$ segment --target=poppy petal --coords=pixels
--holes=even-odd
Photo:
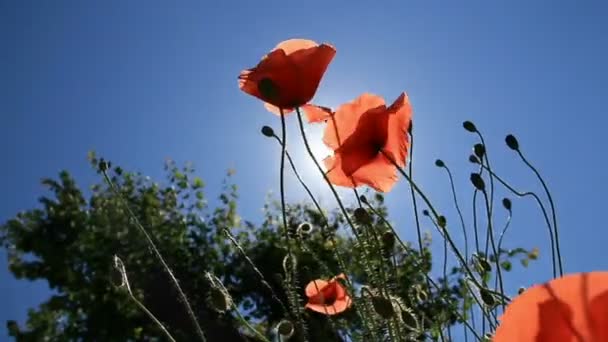
[[[406,159],[409,146],[408,130],[412,119],[412,108],[406,93],[402,93],[400,97],[388,108],[388,137],[383,150],[399,167],[405,167]]]
[[[264,102],[264,107],[270,112],[272,113],[280,116],[281,114],[281,109],[278,107],[266,102],[265,104]],[[284,115],[293,111],[294,111],[294,108],[284,108],[282,109],[283,115]]]
[[[299,90],[297,82],[299,72],[292,62],[282,50],[277,50],[272,52],[265,58],[254,68],[242,71],[239,77],[239,88],[245,92],[277,107],[289,108],[292,106],[290,97]],[[261,84],[267,84],[270,91],[262,89]]]
[[[592,299],[589,308],[589,324],[594,340],[599,341],[608,341],[608,291],[605,291]]]
[[[324,280],[318,279],[308,283],[305,289],[306,296],[310,298],[318,295],[328,284],[328,282]]]
[[[557,341],[570,342],[575,337],[570,327],[573,314],[567,304],[557,299],[551,299],[538,304],[538,322],[539,324],[538,333],[535,338],[535,342],[553,342]]]
[[[496,331],[493,342],[508,342],[515,341],[528,342],[573,341],[583,340],[588,341],[608,341],[608,272],[591,272],[567,275],[561,278],[555,279],[543,285],[539,285],[529,288],[511,302],[500,319],[501,323]]]
[[[389,192],[398,180],[398,176],[397,171],[393,164],[383,155],[377,155],[372,162],[365,165],[358,169],[352,176],[352,177],[356,183],[361,185],[365,184],[371,187],[377,191],[386,193]]]
[[[336,301],[331,305],[327,305],[307,303],[305,307],[313,311],[323,314],[331,315],[335,315],[343,312],[350,307],[352,301],[350,297],[347,296]]]
[[[306,39],[299,39],[295,38],[293,39],[289,39],[281,42],[271,51],[279,50],[283,50],[286,55],[289,55],[299,50],[308,49],[319,45],[314,41]]]
[[[369,93],[365,93],[360,96],[351,102],[341,105],[327,123],[324,133],[323,142],[330,148],[334,150],[338,149],[346,139],[354,133],[357,128],[360,117],[365,113],[373,109],[380,108],[385,108],[385,101],[380,97]]]
[[[318,88],[322,78],[336,53],[335,48],[330,45],[322,44],[318,46],[295,51],[288,56],[297,68],[298,72],[298,91],[294,96],[297,100],[296,106],[308,103],[314,96]]]
[[[309,123],[316,123],[325,121],[329,119],[333,114],[332,110],[330,108],[326,107],[309,104],[302,106],[301,108],[305,115]]]

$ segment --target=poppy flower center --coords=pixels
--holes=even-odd
[[[262,78],[257,84],[258,89],[261,95],[266,99],[270,101],[272,101],[278,99],[279,95],[279,90],[277,84],[269,78]]]
[[[336,286],[335,283],[333,286],[329,286],[322,291],[322,300],[323,304],[328,305],[333,305],[337,299],[337,295]]]

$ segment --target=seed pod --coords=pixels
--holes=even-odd
[[[295,328],[293,323],[291,321],[287,320],[281,320],[277,325],[277,331],[284,339],[288,339],[293,336]]]

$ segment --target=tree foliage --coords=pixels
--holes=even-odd
[[[167,328],[178,341],[196,340],[193,327],[175,291],[120,199],[103,180],[88,189],[81,189],[66,170],[58,177],[42,180],[50,194],[39,199],[41,207],[20,213],[0,226],[0,243],[8,250],[10,272],[18,279],[47,280],[53,294],[48,300],[30,311],[26,325],[20,327],[13,321],[6,322],[10,333],[18,341],[144,341],[165,339],[160,329],[130,298],[114,266],[114,255],[123,261],[133,293]],[[171,161],[165,165],[167,179],[158,183],[143,175],[114,167],[109,170],[110,178],[139,220],[146,228],[179,281],[209,341],[256,341],[256,337],[244,327],[233,310],[223,313],[215,310],[207,273],[220,278],[239,312],[257,329],[269,337],[279,321],[294,319],[285,285],[284,259],[286,252],[278,206],[272,200],[266,203],[262,219],[244,220],[238,215],[238,192],[228,173],[217,205],[209,206],[204,183],[189,165],[181,168]],[[383,279],[371,279],[361,263],[368,249],[346,232],[344,217],[337,212],[327,213],[328,220],[308,203],[293,203],[286,207],[290,234],[297,238],[297,289],[300,303],[305,301],[303,287],[316,278],[326,279],[345,271],[356,284],[369,286],[373,291],[384,285],[407,309],[399,318],[422,327],[419,337],[423,339],[433,327],[456,324],[458,318],[452,313],[462,305],[464,278],[460,269],[455,269],[448,278],[435,280],[441,288],[429,287],[427,279],[432,263],[428,240],[422,253],[405,243],[405,247],[392,243],[385,219],[389,216],[380,194],[367,200],[379,215],[369,215],[370,222],[358,228],[360,233],[374,237],[365,241],[377,241],[378,263],[370,266],[386,271]],[[365,339],[365,325],[353,309],[333,317],[302,310],[308,335],[312,341],[344,340],[345,333],[354,339]],[[302,235],[297,227],[306,222],[314,229]],[[247,258],[253,262],[273,291],[265,286]],[[99,159],[91,154],[91,163],[96,170]],[[238,247],[227,237],[226,230],[238,241]],[[341,256],[348,269],[343,271],[337,256]]]

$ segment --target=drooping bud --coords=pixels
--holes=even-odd
[[[270,127],[265,125],[265,126],[262,127],[261,132],[264,136],[269,137],[273,137],[275,135],[274,130]]]
[[[485,189],[485,183],[479,173],[471,173],[470,178],[471,182],[475,187],[477,190],[484,191]]]
[[[476,145],[475,143],[473,150],[474,150],[474,154],[481,160],[483,160],[483,158],[486,152],[484,144],[478,143]]]
[[[473,163],[474,164],[481,164],[479,159],[474,155],[473,154],[469,156],[469,162]]]
[[[368,212],[364,208],[358,207],[360,208],[356,208],[354,212],[354,216],[358,223],[363,224],[370,224],[372,223],[372,219]]]
[[[527,289],[524,287],[520,287],[518,290],[518,294],[520,295]]]
[[[464,121],[463,124],[463,128],[468,131],[473,133],[477,132],[477,129],[475,125],[470,121]]]
[[[505,141],[508,147],[512,149],[513,150],[519,150],[519,145],[518,141],[515,137],[514,135],[510,134],[506,136]]]
[[[493,295],[487,289],[483,288],[481,289],[480,290],[480,296],[483,302],[489,307],[494,307],[494,306],[496,303],[496,301]]]
[[[438,159],[435,161],[435,165],[438,167],[445,167],[445,163],[440,159]]]
[[[510,199],[508,198],[503,198],[502,202],[503,206],[506,210],[511,211],[512,207],[512,203]]]
[[[374,311],[381,317],[385,319],[389,319],[395,315],[395,311],[393,306],[391,300],[386,298],[382,296],[372,296],[371,300]]]

